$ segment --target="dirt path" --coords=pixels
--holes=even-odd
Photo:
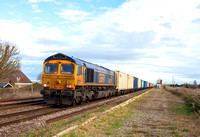
[[[184,106],[184,104],[183,100],[177,97],[166,91],[162,90],[154,90],[147,95],[141,99],[131,104],[133,111],[132,115],[128,119],[123,122],[123,126],[116,130],[115,129],[114,135],[121,136],[200,136],[200,130],[199,128],[200,124],[200,120],[198,119],[194,119],[190,116],[187,116],[177,112],[181,112],[182,106]]]

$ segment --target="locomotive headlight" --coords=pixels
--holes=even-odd
[[[49,84],[44,84],[44,87],[49,87]]]
[[[73,86],[71,85],[66,85],[67,88],[71,88]]]

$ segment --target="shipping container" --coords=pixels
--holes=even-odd
[[[141,88],[141,81],[138,77],[138,88]]]
[[[144,81],[144,87],[147,87],[147,83],[148,82]]]
[[[115,71],[117,75],[117,89],[119,90],[123,90],[127,89],[127,82],[128,84],[127,78],[127,74],[124,73],[119,71]]]
[[[144,86],[144,82],[145,81],[141,80],[141,88],[145,87]]]
[[[138,78],[136,77],[134,77],[134,88],[138,88]]]
[[[149,87],[149,82],[145,82],[147,83],[147,87]]]
[[[133,89],[134,87],[134,77],[130,75],[127,75],[127,89]]]

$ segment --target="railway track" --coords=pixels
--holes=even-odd
[[[0,128],[6,126],[13,124],[22,122],[30,120],[46,115],[50,114],[64,110],[63,108],[54,108],[47,106],[46,107],[33,109],[29,110],[15,112],[6,114],[0,115]]]
[[[42,100],[44,99],[39,99],[37,100],[33,100],[20,102],[7,104],[1,104],[0,106],[0,110],[5,110],[15,108],[23,107],[27,106],[31,106],[44,104],[46,103]]]
[[[87,103],[82,105],[65,107],[65,108],[45,106],[41,108],[26,110],[16,112],[5,114],[0,115],[0,128],[3,127],[14,124],[26,121],[32,120],[39,117],[47,115],[66,110],[76,109],[78,106],[78,108],[82,107],[84,108],[85,109],[80,109],[69,114],[53,118],[46,121],[48,123],[50,123],[76,115],[92,110],[96,110],[95,109],[104,107],[108,105],[110,105],[117,102],[120,102],[134,96],[135,94],[135,96],[144,92],[146,91],[141,91],[143,92],[136,92],[129,94],[124,95],[111,98],[111,100],[106,103],[101,103],[106,100],[104,99],[98,100]],[[84,107],[89,106],[89,105],[93,105],[93,106],[85,108]],[[26,104],[29,105],[31,104]],[[13,105],[12,107],[14,107]]]
[[[41,97],[36,97],[32,98],[28,98],[14,99],[2,99],[1,98],[0,103],[9,102],[23,101],[31,100],[40,99],[44,99]]]

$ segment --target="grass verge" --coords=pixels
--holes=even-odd
[[[200,115],[200,95],[188,95],[183,93],[177,89],[170,89],[170,90],[166,88],[166,90],[177,96],[178,96],[184,99],[185,103],[186,106],[182,107],[183,108],[182,110],[184,109],[187,115],[188,114],[192,114],[196,113],[196,114]]]

